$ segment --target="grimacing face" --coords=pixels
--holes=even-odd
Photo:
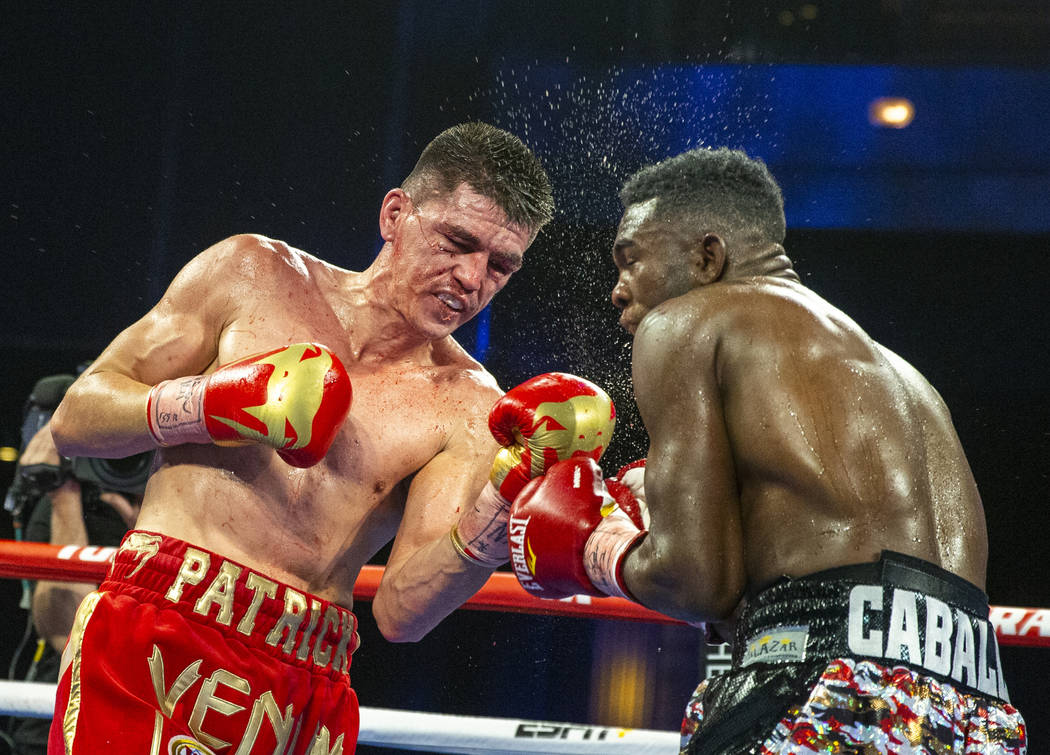
[[[466,184],[462,184],[450,193],[431,196],[417,203],[406,194],[408,212],[403,214],[394,247],[395,271],[399,288],[407,292],[399,304],[403,314],[430,337],[441,337],[449,334],[480,312],[521,266],[524,252],[532,241],[532,235],[528,229],[509,223],[504,213],[491,199],[479,194]]]
[[[619,324],[633,335],[646,314],[663,301],[679,296],[690,290],[691,282],[687,253],[682,238],[666,220],[655,216],[657,197],[627,207],[621,220],[613,248],[613,259],[619,274],[611,295],[612,302],[621,312]]]

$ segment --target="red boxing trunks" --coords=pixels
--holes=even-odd
[[[354,752],[359,728],[358,702],[349,680],[350,659],[359,642],[354,615],[341,607],[275,581],[219,555],[178,540],[141,530],[126,535],[105,581],[80,606],[69,641],[72,662],[60,681],[48,749],[49,755],[95,755],[106,752],[176,755],[236,754],[347,755]]]
[[[1022,716],[1009,702],[994,631],[988,621],[987,598],[979,588],[925,561],[886,551],[878,562],[841,567],[794,579],[782,579],[750,599],[737,626],[731,670],[702,682],[688,705],[682,731],[683,755],[803,755],[832,752],[939,754],[1023,755],[1027,751],[1026,728]]]

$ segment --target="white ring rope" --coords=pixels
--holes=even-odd
[[[425,752],[436,752],[468,755],[530,753],[561,755],[608,753],[632,753],[636,755],[669,755],[679,750],[680,734],[672,732],[502,718],[461,716],[367,707],[361,707],[361,725],[358,744]],[[20,682],[0,680],[0,714],[36,718],[51,718],[54,708],[57,685],[37,682]]]

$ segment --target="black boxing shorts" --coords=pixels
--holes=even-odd
[[[50,755],[113,752],[159,755],[261,754],[354,753],[359,726],[357,699],[349,680],[350,659],[359,642],[352,612],[278,582],[222,556],[158,534],[134,530],[126,535],[105,581],[81,603],[67,649],[73,659],[60,681],[48,751]]]
[[[750,599],[736,628],[731,671],[701,683],[686,709],[681,752],[691,755],[797,755],[829,752],[1026,754],[1026,728],[1021,714],[1010,704],[985,594],[976,586],[923,560],[884,550],[880,561],[835,568],[799,578],[783,578]]]

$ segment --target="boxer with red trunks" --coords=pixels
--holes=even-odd
[[[66,751],[86,753],[104,743],[109,751],[183,753],[252,752],[308,753],[350,751],[358,730],[357,701],[349,680],[350,657],[359,643],[354,614],[336,605],[283,584],[222,556],[158,534],[135,530],[126,535],[105,582],[80,605],[69,644],[70,666],[60,685],[58,706]],[[172,643],[170,637],[192,637],[192,642]]]
[[[1024,720],[1009,702],[984,590],[988,545],[982,500],[944,400],[915,368],[867,335],[853,320],[802,284],[782,246],[786,231],[782,192],[764,164],[736,150],[694,149],[637,172],[620,192],[625,209],[612,251],[619,278],[611,294],[623,327],[633,334],[633,386],[650,442],[642,486],[625,484],[627,472],[608,486],[591,460],[563,461],[526,486],[513,503],[509,523],[513,564],[521,584],[538,596],[555,598],[574,593],[618,595],[699,626],[734,643],[734,665],[726,676],[708,680],[689,707],[683,753],[703,754],[849,752],[1023,754],[1027,749]]]
[[[561,375],[544,376],[510,393],[494,411],[494,426],[502,427],[505,449],[483,428],[501,392],[495,381],[452,337],[453,331],[480,311],[521,266],[524,252],[553,213],[550,183],[534,155],[513,134],[471,122],[444,131],[427,146],[402,186],[388,191],[378,213],[383,248],[364,272],[343,270],[279,241],[251,235],[234,236],[204,251],[183,267],[158,303],[114,340],[69,390],[50,425],[59,451],[69,456],[120,457],[160,447],[137,524],[106,583],[82,607],[70,645],[49,746],[52,753],[174,752],[353,752],[357,709],[347,678],[353,641],[352,594],[357,573],[378,550],[393,541],[371,609],[380,631],[391,641],[416,641],[477,590],[506,558],[507,500],[555,461],[578,452],[598,456],[611,430],[611,405],[581,380]],[[561,423],[550,433],[537,408]]]

